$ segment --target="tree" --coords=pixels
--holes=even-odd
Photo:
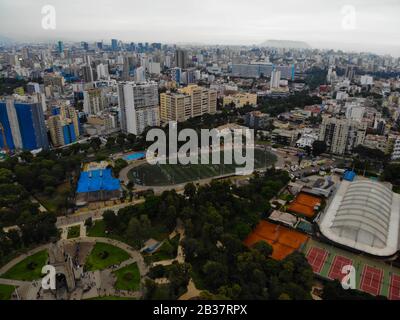
[[[337,280],[333,281],[327,281],[324,286],[322,297],[323,300],[375,300],[377,299],[382,300],[386,300],[386,298],[381,296],[375,297],[367,293],[356,290],[344,290],[341,283]]]
[[[115,144],[116,138],[114,137],[109,137],[107,138],[106,147],[111,149]]]
[[[400,163],[394,163],[387,165],[385,168],[381,178],[385,181],[391,182],[392,184],[397,186],[400,185]]]
[[[252,247],[256,250],[262,254],[266,257],[268,257],[272,255],[273,251],[273,249],[271,245],[264,241],[259,241]]]
[[[313,154],[315,157],[320,155],[326,152],[327,150],[327,146],[325,142],[323,141],[315,140],[312,147],[313,149]]]
[[[188,183],[187,185],[186,183],[184,190],[184,194],[185,196],[190,198],[191,199],[195,196],[196,192],[196,186],[192,183]]]
[[[90,146],[91,146],[93,150],[98,151],[100,148],[102,143],[101,142],[100,138],[96,137],[95,137],[90,140]]]
[[[166,240],[163,244],[161,248],[161,251],[164,253],[168,256],[172,257],[172,256],[174,252],[174,248],[171,244],[169,240]]]
[[[89,217],[89,218],[85,220],[85,225],[87,228],[91,228],[93,225],[93,221],[91,217]]]
[[[118,176],[121,170],[127,166],[128,166],[128,162],[126,160],[122,159],[117,159],[114,163],[113,171],[115,176]]]
[[[176,298],[180,297],[183,293],[187,291],[187,286],[189,282],[190,278],[190,272],[191,268],[190,264],[186,263],[182,264],[175,263],[170,266],[168,274],[168,278],[170,282],[170,288],[174,297]]]
[[[103,214],[103,220],[105,224],[107,230],[112,231],[113,231],[118,228],[119,224],[119,220],[114,211],[110,210],[106,210]]]
[[[127,135],[127,139],[131,146],[132,144],[132,146],[135,145],[136,141],[136,135],[130,133]]]
[[[53,193],[54,195],[55,189],[53,186],[46,186],[44,189],[44,193],[49,196],[51,196]]]
[[[123,147],[125,143],[126,137],[126,135],[122,133],[120,133],[117,138],[116,141],[117,144]]]
[[[216,289],[223,285],[225,285],[227,281],[227,274],[228,272],[227,267],[222,264],[218,262],[213,261],[209,261],[203,266],[202,270],[204,275],[204,279],[207,284],[210,288]]]
[[[0,168],[0,184],[12,183],[14,181],[13,176],[13,175],[12,171],[4,168]]]
[[[131,239],[135,241],[140,240],[142,239],[141,235],[142,229],[141,231],[141,226],[140,221],[136,218],[134,217],[130,219],[126,232],[128,239]]]

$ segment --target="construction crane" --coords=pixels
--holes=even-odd
[[[10,151],[7,143],[5,131],[2,123],[0,121],[0,131],[2,135],[3,141],[3,143],[4,147],[3,147],[6,153],[9,154]]]

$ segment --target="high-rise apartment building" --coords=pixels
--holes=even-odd
[[[346,67],[345,74],[345,78],[350,79],[348,80],[353,80],[353,79],[355,75],[355,66],[353,65],[349,65]]]
[[[47,150],[48,146],[47,132],[45,124],[43,111],[41,103],[37,101],[36,97],[32,97],[32,99],[24,99],[23,101],[13,98],[9,98],[4,101],[0,101],[0,121],[1,125],[0,136],[0,146],[9,150],[34,150],[42,148]]]
[[[144,67],[142,66],[137,68],[136,67],[135,74],[135,81],[139,83],[145,82],[146,80],[146,72]]]
[[[65,81],[63,76],[56,74],[45,74],[43,78],[44,86],[53,86],[59,88],[60,92],[63,92],[64,90]]]
[[[108,80],[110,77],[109,73],[108,66],[107,64],[102,64],[97,65],[96,69],[97,73],[97,79],[100,80]]]
[[[172,68],[171,71],[171,79],[177,83],[180,84],[181,82],[182,74],[182,70],[183,69],[175,67],[177,68]]]
[[[83,109],[86,114],[91,115],[96,115],[103,111],[105,107],[105,98],[102,89],[98,88],[94,89],[85,90],[84,93],[84,104]]]
[[[188,54],[186,50],[178,49],[177,49],[175,53],[175,66],[182,69],[186,69],[188,66]]]
[[[366,123],[361,122],[348,119],[343,119],[324,117],[322,123],[320,127],[319,140],[323,141],[327,144],[329,152],[336,154],[345,154],[350,153],[353,149],[359,145],[363,144],[365,139],[367,126]]]
[[[80,135],[80,126],[78,114],[77,110],[73,106],[65,105],[59,106],[54,106],[51,111],[52,115],[48,118],[47,123],[49,129],[51,140],[53,145],[57,147],[66,145],[75,142]]]
[[[89,65],[87,65],[82,67],[82,75],[84,82],[85,82],[89,83],[94,81],[94,76],[92,67]]]
[[[163,122],[174,121],[180,122],[185,121],[190,118],[200,116],[207,113],[210,114],[215,114],[217,106],[217,91],[208,89],[196,85],[192,85],[185,88],[180,89],[178,93],[164,93],[160,95],[160,117]]]
[[[147,127],[159,126],[160,120],[159,108],[158,87],[157,83],[153,82],[138,83],[132,82],[123,82],[118,85],[118,95],[120,110],[120,116],[121,128],[123,132],[130,133],[137,135],[142,133]]]
[[[59,54],[63,53],[64,51],[64,43],[62,41],[58,41],[57,49]]]
[[[277,70],[273,70],[271,75],[270,88],[271,89],[276,89],[280,87],[281,73],[281,71]]]
[[[116,39],[112,39],[111,41],[111,45],[112,51],[118,51],[119,47],[118,46],[118,40]]]

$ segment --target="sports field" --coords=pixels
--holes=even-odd
[[[345,251],[327,244],[315,241],[310,239],[302,249],[313,269],[314,273],[327,279],[341,281],[345,275],[342,271],[343,267],[347,265],[354,266],[356,273],[356,288],[360,290],[375,296],[380,295],[385,296],[392,300],[400,300],[400,269],[391,266],[383,262],[368,257]]]
[[[181,184],[192,181],[227,175],[234,174],[237,167],[242,167],[235,164],[223,164],[223,152],[221,152],[221,164],[217,165],[208,164],[186,165],[177,164],[177,165],[170,164],[160,165],[156,165],[144,164],[131,170],[128,174],[129,179],[137,185],[150,186],[163,186]],[[254,156],[254,168],[259,169],[268,167],[274,164],[277,160],[276,156],[269,152],[259,149],[255,149]]]
[[[250,247],[259,242],[264,241],[268,243],[273,247],[273,251],[272,258],[278,260],[282,260],[292,253],[297,250],[305,243],[308,238],[306,235],[279,225],[276,225],[266,221],[262,220],[257,227],[248,237],[244,242],[246,246]]]
[[[316,213],[315,208],[316,206],[321,204],[322,201],[321,198],[314,196],[301,192],[291,204],[288,209],[288,211],[301,215],[307,218],[312,218],[314,217]]]

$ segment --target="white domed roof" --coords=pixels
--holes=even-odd
[[[389,256],[395,254],[398,249],[398,241],[400,208],[399,195],[393,193],[390,188],[381,183],[365,179],[361,179],[353,182],[343,181],[339,189],[334,197],[321,221],[320,226],[321,232],[329,239],[339,243],[374,255],[383,256]]]

